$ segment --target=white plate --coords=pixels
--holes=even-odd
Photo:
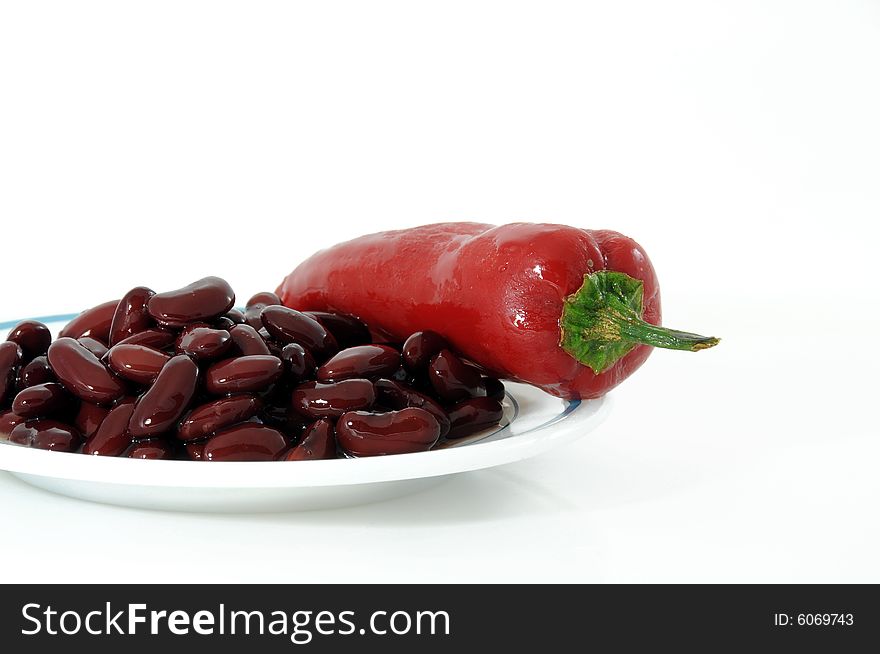
[[[264,512],[321,509],[376,502],[422,490],[453,474],[492,467],[522,460],[571,442],[594,429],[607,416],[609,400],[563,401],[528,385],[506,382],[505,416],[500,426],[445,448],[427,452],[368,458],[294,462],[203,462],[124,459],[35,450],[0,441],[0,467],[28,483],[53,492],[90,501],[158,510],[226,512]],[[51,316],[55,320],[40,319],[56,333],[70,316]],[[0,323],[0,329],[11,327],[16,322]]]

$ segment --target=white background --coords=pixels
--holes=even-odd
[[[571,448],[501,469],[464,475],[424,493],[384,504],[319,513],[240,516],[165,514],[105,507],[54,496],[0,474],[3,581],[797,581],[880,581],[878,399],[877,219],[880,214],[880,3],[871,1],[607,2],[176,2],[4,2],[0,11],[0,190],[2,319],[80,310],[140,284],[168,290],[210,273],[227,277],[243,298],[269,288],[313,250],[361,233],[441,220],[537,220],[616,229],[638,238],[651,254],[663,286],[666,324],[724,337],[720,348],[697,355],[659,352],[614,395],[616,409],[604,426]]]

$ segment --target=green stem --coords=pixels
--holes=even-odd
[[[584,283],[579,290],[566,298],[560,320],[561,335],[560,344],[566,352],[598,374],[606,370],[639,344],[662,348],[694,352],[716,346],[720,339],[670,329],[643,321],[643,283],[623,273],[608,271],[599,271],[585,276]]]

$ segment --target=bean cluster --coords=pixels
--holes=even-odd
[[[403,343],[375,342],[367,325],[347,314],[296,310],[283,306],[277,295],[268,291],[251,297],[243,312],[234,308],[235,296],[227,281],[209,276],[183,288],[158,294],[146,287],[134,287],[119,300],[101,304],[76,316],[53,342],[48,327],[38,321],[24,321],[14,327],[0,347],[0,437],[16,444],[49,450],[144,459],[184,459],[206,461],[303,460],[370,456],[425,451],[445,441],[463,438],[500,422],[504,385],[458,357],[441,335],[428,331],[414,333]]]

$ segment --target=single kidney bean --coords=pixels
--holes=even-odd
[[[333,422],[327,419],[320,419],[311,424],[304,433],[301,441],[284,456],[282,460],[291,461],[330,459],[336,458],[336,443]]]
[[[87,349],[99,359],[101,359],[108,351],[108,347],[102,342],[95,338],[88,336],[78,338],[77,340],[80,344]]]
[[[79,410],[74,420],[74,425],[81,434],[86,438],[92,436],[98,429],[111,409],[99,405],[85,402],[81,402]],[[119,401],[124,403],[124,399]]]
[[[18,389],[21,390],[39,384],[50,382],[57,381],[57,377],[52,370],[45,355],[41,355],[34,358],[20,369],[18,383]]]
[[[448,350],[443,350],[432,358],[428,369],[428,373],[431,384],[439,397],[446,402],[457,402],[470,397],[485,396],[486,392],[480,374],[473,368],[463,362]]]
[[[108,343],[113,317],[120,300],[113,300],[96,306],[81,313],[70,321],[59,333],[59,338],[69,337],[75,339],[85,336],[90,336]]]
[[[289,343],[281,349],[280,356],[292,381],[297,382],[313,378],[316,371],[316,365],[314,359],[310,353],[297,343]]]
[[[46,417],[56,415],[72,409],[74,405],[73,399],[58,382],[49,382],[32,386],[21,391],[17,394],[12,406],[13,411],[20,416],[30,419],[31,418]]]
[[[22,359],[22,350],[17,343],[10,341],[0,343],[0,406],[2,406],[11,396],[15,389],[15,385],[18,367]]]
[[[199,461],[204,460],[204,453],[205,441],[192,441],[185,443],[184,448],[189,459],[193,461]]]
[[[204,444],[203,457],[205,461],[269,461],[274,460],[287,448],[287,439],[277,430],[263,425],[251,423],[243,423],[219,431]]]
[[[162,369],[151,387],[140,398],[137,402],[129,424],[129,432],[133,438],[144,438],[156,436],[170,430],[187,408],[195,393],[198,380],[199,370],[195,363],[186,355],[178,355],[171,358]]]
[[[424,394],[393,380],[387,379],[381,379],[375,382],[377,403],[392,409],[398,410],[410,407],[419,408],[427,411],[433,415],[440,426],[440,438],[444,437],[450,430],[450,421],[444,409],[435,400]]]
[[[233,344],[230,333],[224,330],[198,326],[189,326],[182,331],[177,342],[177,352],[191,355],[201,361],[219,358],[225,354]]]
[[[347,314],[341,314],[318,311],[304,311],[303,313],[323,325],[336,339],[338,347],[345,348],[361,345],[370,344],[372,340],[369,330],[365,324],[355,317]]]
[[[140,285],[128,291],[119,302],[113,315],[111,323],[110,334],[108,344],[112,346],[133,335],[145,330],[153,325],[153,321],[147,309],[147,303],[155,294],[154,290]]]
[[[31,320],[27,320],[19,323],[10,330],[7,340],[17,343],[21,347],[23,359],[30,361],[35,357],[45,354],[52,340],[50,331],[47,326],[40,322]]]
[[[159,438],[155,438],[138,442],[132,443],[129,447],[123,454],[126,458],[157,460],[174,458],[174,451],[171,445],[166,440]]]
[[[431,359],[442,350],[449,349],[449,345],[445,338],[433,331],[427,330],[414,333],[406,339],[402,347],[403,363],[411,372],[418,372],[426,369]]]
[[[223,317],[235,324],[243,324],[245,321],[245,317],[243,312],[235,308],[231,308]]]
[[[256,330],[251,326],[247,324],[241,324],[233,327],[229,330],[230,338],[240,354],[244,356],[257,355],[269,355],[270,351],[266,343]]]
[[[67,390],[84,401],[100,404],[107,404],[122,396],[126,390],[123,382],[112,374],[98,358],[73,338],[63,337],[53,342],[48,351],[48,360],[58,378]]]
[[[121,377],[138,384],[152,384],[171,357],[162,351],[142,345],[133,345],[120,342],[109,350],[106,360],[109,368]]]
[[[195,408],[180,424],[177,431],[177,438],[186,441],[200,439],[224,427],[247,420],[257,414],[262,407],[262,401],[254,395],[242,394],[223,398],[206,403]]]
[[[232,308],[234,303],[234,292],[226,281],[217,277],[206,277],[179,289],[154,295],[148,300],[147,307],[149,314],[159,323],[172,326],[180,327],[189,323],[216,318],[224,314]]]
[[[141,345],[161,350],[169,346],[174,343],[177,337],[174,331],[159,327],[145,329],[120,341],[115,345]]]
[[[114,406],[108,413],[94,434],[88,437],[82,449],[84,454],[108,456],[118,456],[129,447],[131,440],[128,430],[128,426],[134,409],[134,399],[128,399]]]
[[[208,368],[205,378],[205,387],[209,393],[216,394],[245,393],[264,390],[280,378],[283,373],[283,364],[279,358],[271,355],[254,355],[228,359],[213,364]]]
[[[503,401],[506,394],[504,384],[499,380],[492,377],[483,377],[483,384],[486,394],[486,396],[499,402]]]
[[[11,410],[0,411],[0,440],[8,440],[11,433],[15,426],[25,421],[25,418],[16,414]]]
[[[451,425],[447,438],[452,439],[461,438],[483,430],[499,423],[503,416],[503,408],[500,402],[488,397],[477,397],[464,400],[451,407],[448,412]]]
[[[434,416],[420,408],[406,408],[401,410],[384,413],[371,413],[360,411],[347,412],[340,417],[336,427],[338,444],[349,454],[359,457],[417,452],[429,450],[439,439],[440,427]]]
[[[351,378],[375,378],[392,374],[399,368],[401,357],[399,352],[392,347],[381,345],[359,345],[342,350],[334,355],[317,370],[316,378],[319,382],[338,381]]]
[[[65,452],[73,452],[77,450],[81,442],[81,436],[75,428],[59,421],[41,418],[24,421],[16,425],[10,434],[10,442],[28,446],[33,448]]]
[[[348,411],[370,408],[375,400],[375,392],[372,384],[369,380],[361,379],[350,379],[334,383],[305,382],[296,387],[292,393],[292,408],[297,412],[310,418],[338,417]]]
[[[326,358],[329,354],[337,349],[337,344],[332,334],[323,327],[319,322],[300,312],[286,307],[285,306],[266,306],[261,312],[261,319],[267,331],[275,338],[285,344],[292,342],[296,342],[312,352],[314,356]]]

